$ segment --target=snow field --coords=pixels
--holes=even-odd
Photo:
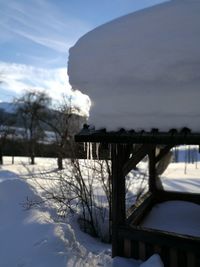
[[[56,162],[54,159],[37,159],[37,165],[33,166],[28,165],[27,158],[16,158],[16,164],[11,166],[11,158],[4,158],[5,163],[0,170],[0,213],[1,211],[0,230],[1,235],[0,244],[0,266],[6,267],[15,266],[39,267],[42,266],[54,267],[79,266],[112,266],[112,261],[110,255],[110,245],[103,244],[97,240],[81,232],[76,222],[76,218],[69,217],[65,223],[55,222],[55,214],[54,207],[49,203],[41,207],[37,206],[31,209],[26,210],[26,202],[27,198],[35,200],[42,200],[42,191],[35,179],[30,179],[30,173],[36,176],[40,176],[41,170],[50,172],[54,169]],[[43,182],[43,186],[53,186],[50,182],[43,179],[39,178]],[[24,166],[20,165],[22,160]],[[31,169],[24,168],[29,166]]]
[[[36,165],[30,166],[27,158],[15,158],[15,164],[12,166],[10,157],[4,157],[4,164],[0,169],[0,205],[1,219],[0,230],[1,234],[0,245],[0,266],[6,267],[15,266],[35,267],[36,266],[48,266],[52,267],[57,266],[103,266],[108,267],[115,266],[128,266],[139,267],[141,262],[128,259],[117,258],[111,259],[111,246],[107,244],[102,243],[81,231],[77,222],[77,215],[65,217],[65,223],[57,220],[56,211],[56,206],[53,202],[46,203],[42,206],[35,206],[31,209],[26,209],[26,202],[27,198],[39,201],[43,199],[45,192],[40,185],[49,190],[54,189],[58,190],[58,177],[60,173],[56,171],[56,159],[50,159],[36,158]],[[199,192],[199,173],[198,164],[188,164],[186,174],[184,170],[185,163],[171,163],[163,175],[162,179],[165,188],[172,190],[196,191]],[[135,194],[140,188],[141,183],[146,184],[146,172],[147,162],[143,162],[138,166],[138,170],[131,172],[127,178],[128,188],[127,199],[127,203],[132,204],[135,198]],[[95,188],[96,200],[105,208],[107,204],[105,194],[100,186],[98,174],[92,182]],[[87,183],[88,181],[88,175],[97,175],[92,171],[100,164],[96,161],[89,160],[80,162]],[[163,266],[158,256],[154,255],[153,259],[149,259],[144,266]],[[65,160],[65,171],[69,176],[71,171],[69,162]],[[91,168],[88,174],[88,169],[85,165],[86,161]],[[131,182],[136,179],[135,185]],[[9,255],[12,250],[12,257]],[[178,223],[176,227],[180,227]]]

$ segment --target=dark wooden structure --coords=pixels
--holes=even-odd
[[[154,129],[150,132],[144,132],[126,131],[122,129],[118,132],[111,132],[90,130],[89,128],[85,128],[80,134],[75,137],[77,142],[109,143],[111,147],[112,173],[112,252],[113,256],[131,257],[138,259],[145,260],[155,253],[159,253],[164,263],[165,267],[200,267],[200,238],[163,231],[144,228],[139,225],[143,219],[155,204],[170,200],[180,200],[189,201],[200,204],[200,194],[181,193],[165,191],[158,188],[156,184],[156,165],[174,146],[186,144],[200,145],[200,133],[192,133],[186,128],[179,132],[173,129],[167,133]],[[147,155],[149,159],[149,192],[126,212],[125,193],[125,176]],[[156,148],[158,145],[162,147],[157,155]],[[132,148],[134,144],[137,149],[133,152]]]

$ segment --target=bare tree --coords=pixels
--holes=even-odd
[[[17,103],[17,113],[21,119],[22,119],[26,134],[26,138],[28,143],[29,155],[31,160],[31,164],[35,164],[35,147],[37,142],[44,134],[44,130],[41,126],[41,120],[46,116],[47,112],[47,108],[49,105],[51,101],[48,95],[44,92],[29,90],[24,93],[23,96],[15,100],[15,103]]]
[[[68,149],[68,154],[72,155],[73,153],[74,145],[72,145],[73,141],[74,134],[78,132],[80,130],[81,118],[78,114],[79,114],[79,108],[72,105],[71,97],[63,95],[63,97],[61,101],[54,107],[54,110],[50,110],[49,116],[47,120],[47,118],[42,118],[41,120],[48,125],[50,129],[54,132],[57,146],[57,159],[58,169],[63,169],[63,160],[66,154],[66,150]]]
[[[26,199],[25,206],[28,208],[43,204],[45,202],[50,202],[57,210],[57,214],[60,219],[64,220],[70,214],[78,214],[78,221],[82,230],[94,236],[98,236],[104,241],[109,242],[111,233],[109,229],[109,205],[108,203],[110,198],[108,186],[108,168],[110,169],[109,163],[102,160],[101,161],[89,160],[68,159],[66,161],[67,165],[64,171],[57,170],[52,172],[44,172],[32,177],[34,182],[38,185],[43,192],[43,202],[38,202],[31,199]],[[30,170],[29,180],[32,175]]]

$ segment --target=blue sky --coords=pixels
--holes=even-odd
[[[163,2],[165,0],[0,0],[0,77],[4,82],[0,84],[0,101],[12,101],[13,97],[20,95],[23,90],[32,89],[45,90],[55,99],[59,98],[63,93],[70,94],[71,90],[68,80],[67,73],[68,49],[83,35],[96,27],[113,19],[146,7]],[[80,101],[78,92],[76,101]]]

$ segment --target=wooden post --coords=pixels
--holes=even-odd
[[[156,170],[156,150],[155,148],[153,149],[149,152],[149,191],[153,193],[155,193],[156,189],[157,189],[156,186],[156,175],[157,177]]]
[[[119,238],[118,234],[118,230],[119,226],[124,224],[125,222],[126,215],[125,198],[125,178],[123,172],[123,167],[125,160],[125,156],[126,150],[124,145],[120,144],[112,144],[112,155],[111,153],[112,159],[112,257],[119,256],[123,256],[124,246],[124,242],[123,238]]]

